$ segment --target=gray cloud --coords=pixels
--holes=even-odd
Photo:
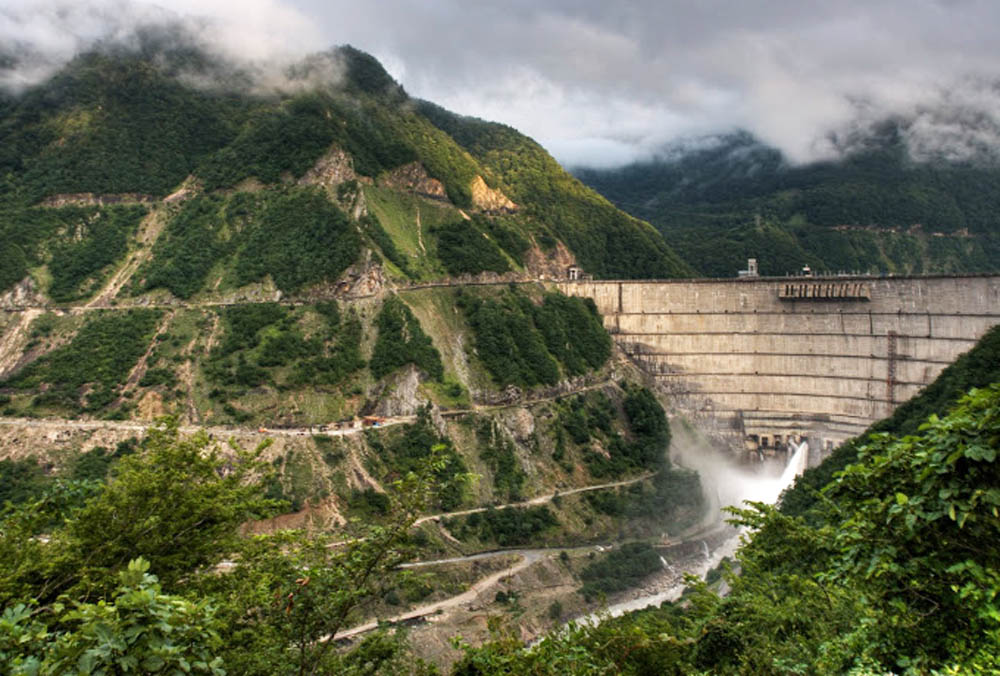
[[[634,0],[616,3],[573,0],[482,2],[388,0],[364,6],[338,2],[325,29],[383,57],[412,93],[433,99],[458,111],[507,122],[538,138],[564,161],[613,163],[629,153],[639,157],[668,139],[744,127],[799,162],[836,156],[842,147],[830,139],[843,139],[884,118],[926,113],[909,128],[908,137],[916,149],[956,144],[968,149],[995,140],[989,131],[1000,111],[990,96],[979,96],[973,84],[996,78],[1000,52],[994,33],[1000,22],[1000,6],[996,2],[911,0],[846,0],[822,4],[782,0],[751,2]],[[967,108],[962,118],[993,121],[977,128],[932,123],[931,111],[959,103]],[[291,0],[304,11],[322,13],[317,0]]]
[[[906,120],[904,135],[915,157],[965,158],[1000,147],[1000,98],[995,87],[1000,49],[993,32],[1000,23],[1000,5],[992,0],[841,0],[823,5],[792,0],[724,1],[634,0],[612,3],[589,0],[512,0],[502,3],[467,0],[384,0],[371,3],[341,0],[175,0],[160,7],[123,0],[99,0],[83,7],[65,2],[61,10],[41,10],[37,0],[9,0],[0,12],[0,45],[16,39],[36,47],[33,70],[26,65],[17,76],[29,79],[112,26],[114,31],[163,11],[192,22],[201,14],[202,33],[220,52],[272,63],[334,44],[351,43],[376,55],[409,91],[462,113],[505,122],[538,139],[563,162],[611,165],[648,155],[669,140],[743,128],[781,149],[795,163],[836,156],[868,128],[889,117]]]
[[[208,3],[195,0],[173,0],[158,4],[136,0],[6,0],[0,9],[0,55],[14,64],[0,71],[0,87],[16,91],[44,79],[79,52],[98,46],[136,46],[139,35],[152,28],[167,27],[228,63],[236,64],[253,76],[256,85],[267,87],[281,84],[280,72],[291,62],[306,53],[326,48],[331,44],[307,16],[277,0],[218,0]],[[208,83],[191,79],[196,85]]]

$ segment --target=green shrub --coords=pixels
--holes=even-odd
[[[249,117],[233,142],[212,156],[198,168],[197,173],[203,180],[207,190],[229,187],[248,177],[255,177],[265,184],[279,183],[284,173],[297,177],[305,173],[328,148],[336,136],[333,121],[326,115],[327,109],[321,96],[313,95],[302,95],[284,104],[259,110]]]
[[[500,386],[512,384],[523,386],[548,385],[555,384],[559,377],[558,364],[547,350],[542,337],[534,325],[529,300],[514,291],[495,298],[481,298],[467,293],[461,298],[467,320],[474,333],[476,352],[480,360]]]
[[[48,293],[54,300],[62,302],[75,300],[89,295],[98,281],[96,275],[104,268],[112,264],[125,255],[129,239],[146,213],[145,208],[140,206],[111,208],[94,212],[77,231],[78,237],[56,242],[53,246],[49,269],[53,279]]]
[[[80,455],[74,459],[68,476],[70,480],[98,481],[106,478],[112,465],[120,458],[134,453],[140,448],[139,440],[133,437],[117,444],[113,452],[103,447],[96,447]]]
[[[652,478],[648,486],[644,482],[620,488],[588,492],[584,499],[595,511],[614,517],[626,517],[630,519],[641,519],[653,516],[661,523],[674,523],[701,513],[704,501],[700,479],[697,473],[689,470],[663,466]]]
[[[484,297],[475,293],[462,293],[456,303],[461,307],[474,334],[476,354],[499,385],[533,386],[542,384],[553,385],[560,379],[560,364],[567,375],[578,375],[603,365],[611,354],[611,341],[592,303],[554,293],[544,295],[541,305],[536,305],[522,292],[515,288],[498,295]]]
[[[285,319],[288,315],[288,309],[276,303],[259,303],[242,305],[226,308],[223,313],[225,328],[225,334],[217,349],[218,354],[225,356],[243,350],[249,350],[259,346],[261,339],[260,332],[265,328]]]
[[[643,542],[629,542],[603,556],[598,560],[587,565],[581,572],[580,576],[584,583],[580,590],[588,602],[602,595],[626,590],[635,586],[649,575],[663,568],[660,556],[650,544]]]
[[[35,397],[36,405],[66,409],[73,412],[96,411],[106,407],[115,400],[130,372],[148,347],[162,314],[160,310],[137,309],[124,312],[102,313],[85,324],[69,344],[58,348],[30,365],[3,384],[22,389],[35,389],[45,385],[48,389]],[[85,385],[90,387],[83,398],[80,394]]]
[[[386,459],[386,464],[390,469],[386,479],[393,480],[417,470],[437,446],[444,446],[440,456],[444,462],[435,474],[440,481],[447,481],[467,472],[467,468],[463,460],[454,449],[450,439],[438,435],[430,419],[430,410],[426,407],[418,411],[418,418],[415,423],[403,426],[398,426],[387,432],[385,439],[375,430],[367,432],[366,439],[369,445],[378,456]],[[464,498],[464,487],[459,483],[453,483],[437,494],[437,504],[442,510],[451,511],[460,506]]]
[[[383,516],[388,513],[390,506],[390,502],[388,496],[384,493],[376,491],[369,487],[362,491],[356,490],[352,492],[348,500],[348,506],[353,510],[365,516]]]
[[[8,502],[16,504],[36,499],[52,482],[46,470],[34,456],[21,459],[6,458],[0,461],[0,507]]]
[[[400,269],[406,276],[412,276],[408,260],[397,248],[394,242],[375,214],[370,212],[362,217],[360,221],[365,233],[378,247],[386,258]]]
[[[450,275],[475,274],[486,271],[501,273],[508,271],[510,267],[498,246],[486,237],[482,230],[471,222],[462,220],[452,224],[435,227],[430,230],[437,238],[437,255]]]
[[[149,55],[104,48],[78,56],[49,81],[10,101],[0,126],[0,175],[15,174],[22,196],[31,203],[53,194],[91,192],[98,194],[143,193],[165,196],[187,177],[203,159],[233,139],[231,120],[246,105],[240,98],[190,86],[176,78],[165,61],[153,66]]]
[[[225,198],[217,195],[197,195],[185,203],[177,214],[170,219],[161,235],[153,246],[153,259],[144,267],[145,289],[165,288],[179,298],[189,298],[203,287],[208,273],[217,260],[231,251],[231,245],[224,235],[224,214]]]
[[[292,374],[289,378],[289,384],[335,385],[342,382],[351,374],[364,367],[365,363],[362,358],[360,348],[363,337],[363,329],[358,317],[350,316],[336,329],[320,355],[300,360],[295,366]]]
[[[514,224],[517,220],[498,217],[489,218],[476,215],[473,220],[483,229],[500,248],[507,252],[518,265],[524,265],[524,255],[531,246],[531,242],[513,227],[509,227],[508,223]]]
[[[49,336],[58,323],[58,318],[56,313],[48,312],[37,317],[32,324],[30,336],[32,339]]]
[[[168,388],[174,387],[178,382],[175,374],[171,369],[165,368],[154,368],[147,369],[142,378],[138,383],[140,387],[154,387],[162,385]]]
[[[523,496],[522,489],[527,478],[515,453],[513,443],[491,419],[485,419],[477,426],[477,438],[480,448],[480,456],[492,472],[495,494],[511,501],[521,500]]]
[[[244,237],[236,265],[237,282],[243,284],[259,281],[269,274],[280,289],[287,293],[293,293],[311,284],[336,280],[360,255],[360,238],[344,213],[327,199],[321,190],[310,188],[296,188],[275,194],[269,194],[258,217],[251,222]]]
[[[611,338],[605,330],[600,316],[592,300],[567,296],[557,293],[547,293],[542,304],[534,309],[534,322],[544,337],[547,348],[560,362],[568,374],[577,375],[599,368],[607,361],[611,353]]]
[[[467,539],[473,537],[486,542],[495,542],[502,547],[523,545],[531,542],[534,537],[545,531],[558,525],[559,521],[546,505],[530,507],[508,507],[498,510],[491,507],[483,512],[478,512],[450,520],[448,526],[460,539]]]
[[[441,381],[443,377],[443,367],[439,353],[428,336],[424,332],[407,305],[396,297],[391,297],[385,301],[376,320],[378,333],[370,365],[373,375],[380,379],[406,364],[412,363],[435,379]]]

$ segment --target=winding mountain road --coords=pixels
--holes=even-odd
[[[522,557],[520,561],[505,569],[492,574],[476,582],[465,592],[434,603],[424,605],[387,619],[382,622],[398,623],[431,615],[464,604],[476,601],[480,595],[500,581],[525,569],[543,558],[547,550],[527,549],[480,553],[464,557],[406,564],[402,567],[414,567],[468,561],[505,555],[518,555]],[[335,640],[348,639],[375,629],[380,625],[377,619],[340,632],[335,635]]]

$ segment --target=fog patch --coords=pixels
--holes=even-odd
[[[306,71],[293,72],[293,65],[300,64],[303,57],[328,45],[308,17],[276,0],[248,0],[201,3],[190,0],[174,0],[169,10],[154,4],[129,0],[92,0],[83,4],[58,0],[14,0],[0,11],[0,88],[15,95],[46,80],[76,56],[88,51],[126,51],[150,58],[181,81],[194,87],[264,93],[303,90],[319,85],[331,86],[340,82],[344,71],[334,58],[319,59]],[[183,51],[196,50],[209,58],[209,62],[183,65]]]

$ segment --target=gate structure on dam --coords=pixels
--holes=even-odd
[[[1000,276],[920,277],[750,278],[723,280],[606,281],[570,281],[559,283],[563,293],[593,298],[617,344],[675,398],[675,406],[691,418],[706,417],[730,423],[749,443],[772,447],[793,438],[809,438],[811,447],[825,449],[861,432],[915,394],[1000,320]]]

